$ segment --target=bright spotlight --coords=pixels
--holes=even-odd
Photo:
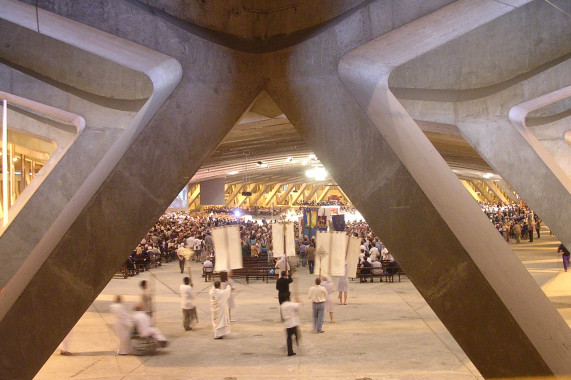
[[[233,212],[234,216],[239,217],[241,216],[241,214],[240,210],[236,210]]]
[[[226,174],[230,175],[234,175],[239,173],[239,171],[235,170],[233,171],[231,171]]]

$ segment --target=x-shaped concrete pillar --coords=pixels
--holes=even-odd
[[[179,25],[125,2],[113,0],[75,3],[70,11],[56,0],[43,3],[50,10],[65,12],[66,16],[138,43],[176,58],[182,66],[182,80],[142,130],[131,134],[121,155],[105,156],[95,183],[88,178],[77,192],[75,212],[49,226],[51,245],[39,240],[32,251],[20,254],[26,270],[15,273],[1,295],[0,336],[4,351],[0,358],[0,373],[13,378],[31,378],[103,288],[129,252],[163,212],[261,91],[265,89],[304,138],[406,271],[413,283],[484,376],[498,377],[571,373],[570,355],[571,335],[564,321],[474,203],[426,137],[388,89],[388,74],[400,63],[510,11],[511,7],[487,0],[461,1],[370,42],[380,31],[365,33],[357,26],[369,10],[364,5],[289,48],[260,55],[241,52],[198,37]],[[11,21],[35,29],[35,20],[15,18]],[[404,51],[399,47],[404,39],[416,45],[416,50]],[[0,0],[4,11],[21,5],[12,1]],[[52,16],[48,19],[65,27],[70,21]],[[133,25],[146,25],[147,34],[134,29]],[[81,32],[90,33],[90,28],[72,23]],[[50,24],[40,24],[40,30],[49,31]],[[42,10],[39,21],[48,18]],[[65,34],[51,37],[65,40]]]

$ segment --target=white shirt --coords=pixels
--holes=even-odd
[[[372,259],[377,259],[380,255],[379,251],[376,247],[372,247],[369,252]]]
[[[182,309],[193,309],[195,306],[194,300],[195,296],[195,294],[191,286],[189,285],[182,284],[179,289],[180,289],[181,301],[181,305]]]
[[[209,273],[213,272],[213,265],[211,261],[210,260],[206,260],[203,264],[203,268],[205,269],[205,272]]]
[[[198,238],[195,238],[193,243],[193,247],[195,251],[200,250],[202,245],[202,240]]]
[[[296,303],[287,301],[280,306],[282,311],[282,316],[284,319],[284,323],[286,328],[291,328],[300,325],[300,322],[298,314],[298,310],[301,305],[300,303]]]
[[[137,329],[138,332],[141,337],[147,337],[151,335],[152,334],[151,329],[151,320],[150,318],[145,312],[141,311],[136,311],[134,314],[133,319],[135,322]]]
[[[325,302],[327,296],[327,292],[326,288],[320,285],[315,285],[309,289],[308,298],[312,300],[312,302],[316,303]]]

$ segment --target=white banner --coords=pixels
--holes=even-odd
[[[338,232],[339,231],[334,231],[329,233],[332,235],[331,240],[331,252],[329,264],[330,264],[329,271],[329,275],[334,276],[345,276],[345,258],[347,250],[348,240],[348,235],[344,231]]]
[[[215,254],[215,272],[226,271],[243,267],[241,243],[239,227],[236,225],[213,228],[211,231],[214,244]]]
[[[356,278],[356,272],[359,259],[360,251],[360,245],[361,239],[353,236],[352,235],[349,239],[346,257],[346,261],[348,266],[348,277],[352,278]]]
[[[273,253],[274,257],[280,257],[284,255],[284,227],[285,229],[285,253],[288,256],[295,256],[295,239],[294,222],[290,222],[286,223],[272,223],[272,241]]]

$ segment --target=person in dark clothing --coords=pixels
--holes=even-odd
[[[568,249],[562,244],[560,244],[560,246],[558,248],[558,253],[562,255],[564,270],[566,272],[567,272],[569,264],[570,257],[570,253]]]
[[[276,288],[278,291],[278,300],[280,305],[288,299],[290,295],[289,284],[293,282],[292,275],[286,276],[286,271],[282,271],[281,274],[276,283]],[[280,307],[280,315],[283,321],[283,316]]]

